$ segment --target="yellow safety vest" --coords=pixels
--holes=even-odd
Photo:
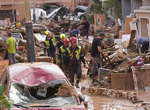
[[[45,40],[47,41],[44,41],[46,45],[47,49],[48,48],[50,47],[49,40]]]
[[[79,49],[75,51],[75,55],[77,59],[77,61],[80,57],[81,52],[81,48],[82,47],[78,46]],[[71,51],[68,47],[67,50],[69,54],[74,53],[72,52]]]
[[[53,46],[54,45],[55,47],[56,43],[56,40],[54,36],[52,39]]]
[[[63,53],[67,50],[63,48],[63,46],[60,47],[61,53],[62,58],[63,57]]]

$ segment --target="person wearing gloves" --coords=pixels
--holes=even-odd
[[[59,65],[63,72],[65,73],[66,77],[68,77],[68,73],[67,75],[68,70],[69,58],[68,54],[67,49],[69,46],[70,41],[68,40],[70,39],[67,38],[63,39],[64,46],[63,44],[59,49],[58,60],[59,58]]]
[[[79,84],[81,77],[82,73],[81,66],[81,60],[83,63],[85,68],[86,66],[86,65],[84,57],[81,46],[77,45],[77,38],[73,37],[70,38],[71,45],[68,49],[67,47],[67,51],[70,58],[69,67],[69,76],[71,84],[74,85],[74,80],[75,74],[77,75],[76,84],[75,84],[77,88],[79,88]]]

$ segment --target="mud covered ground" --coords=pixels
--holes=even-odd
[[[149,106],[150,104],[150,91],[139,91],[138,94],[138,99],[143,100],[143,102],[137,103],[133,103],[129,100],[124,99],[112,98],[104,96],[96,96],[89,94],[87,89],[88,89],[91,84],[90,79],[88,78],[84,80],[80,83],[81,88],[82,87],[85,87],[85,90],[82,90],[82,92],[85,96],[85,101],[88,101],[88,105],[87,110],[150,110]]]

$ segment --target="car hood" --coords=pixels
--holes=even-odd
[[[66,80],[66,77],[60,68],[56,65],[48,63],[40,62],[39,63],[35,63],[29,64],[31,63],[24,64],[19,63],[11,66],[9,68],[10,79],[8,80],[16,82],[22,85],[27,85],[25,86],[32,87],[42,85],[55,80],[65,78]]]

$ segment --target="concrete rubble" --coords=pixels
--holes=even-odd
[[[113,25],[111,27],[103,26],[101,27],[102,33],[103,31],[106,35],[106,42],[108,47],[107,49],[103,49],[103,52],[109,56],[106,59],[102,58],[103,63],[102,68],[100,68],[99,74],[97,78],[97,85],[94,87],[89,87],[88,90],[89,93],[96,96],[103,96],[112,97],[131,100],[133,103],[142,102],[143,100],[138,99],[138,96],[137,91],[142,90],[148,90],[148,87],[150,87],[149,74],[150,65],[150,53],[144,54],[140,54],[133,52],[131,48],[129,48],[130,46],[129,40],[134,40],[130,38],[124,41],[123,42],[123,37],[121,42],[116,40],[119,36],[119,32],[121,28],[116,21],[113,21]],[[71,36],[68,32],[69,25],[70,26],[78,26],[80,30],[84,30],[80,22],[76,23],[78,24],[71,23],[68,21],[57,21],[53,20],[49,21],[48,19],[41,17],[40,18],[37,22],[33,24],[33,28],[35,41],[35,50],[37,62],[52,62],[52,58],[47,57],[49,56],[44,56],[43,50],[43,46],[42,42],[44,41],[46,36],[44,34],[45,30],[50,29],[52,33],[53,32],[55,36],[57,41],[60,41],[59,36],[61,32],[62,27],[66,33],[67,37],[71,37]],[[9,27],[1,28],[0,31],[0,65],[3,60],[6,59],[7,54],[6,51],[5,38],[6,32],[17,33],[19,33],[16,35],[19,35],[17,51],[16,56],[17,61],[20,62],[27,62],[27,42],[25,26],[23,25],[19,28],[14,25],[12,25]],[[83,71],[82,78],[83,80],[88,78],[88,75],[90,75],[91,69],[91,58],[90,54],[91,46],[92,42],[87,40],[86,40],[82,37],[79,37],[79,45],[82,46],[85,55],[86,65],[87,63],[87,68],[81,67],[83,68],[82,73]],[[59,89],[57,94],[55,95],[77,95],[72,86],[64,85],[62,85]],[[150,109],[150,103],[147,103],[143,102],[142,104],[146,109]],[[141,58],[144,60],[144,64],[140,65],[138,65],[138,59]],[[99,32],[93,34],[92,36],[96,36]],[[87,88],[83,87],[80,89],[84,90]],[[146,10],[150,8],[148,8],[143,9]],[[81,33],[81,36],[85,35]]]

